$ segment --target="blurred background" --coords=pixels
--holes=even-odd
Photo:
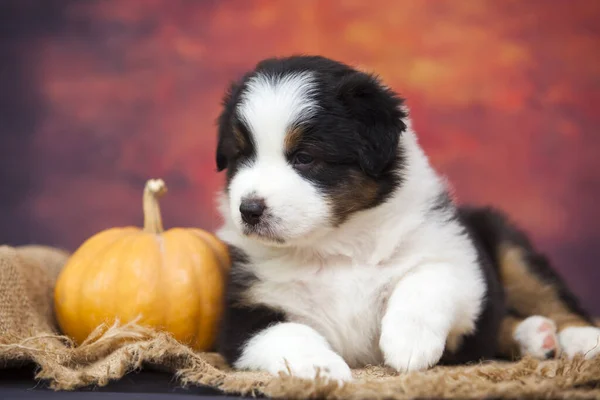
[[[460,202],[501,206],[532,235],[534,242],[553,258],[556,267],[590,310],[600,316],[600,267],[600,133],[600,1],[497,0],[343,0],[205,0],[1,0],[0,5],[0,244],[42,243],[74,250],[89,236],[108,227],[142,223],[141,194],[146,178],[164,177],[171,192],[161,201],[166,226],[196,226],[213,231],[219,222],[213,197],[224,179],[214,171],[215,121],[226,85],[262,58],[300,53],[322,54],[379,73],[388,84],[408,99],[414,125],[436,168],[450,179]]]

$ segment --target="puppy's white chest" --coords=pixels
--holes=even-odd
[[[349,365],[354,366],[381,362],[381,355],[378,344],[380,333],[380,323],[385,307],[393,277],[377,269],[368,267],[349,267],[323,271],[307,276],[300,275],[296,278],[282,283],[264,282],[254,288],[261,292],[256,294],[269,305],[284,310],[290,321],[303,323],[312,327],[325,337],[335,351],[343,357]]]

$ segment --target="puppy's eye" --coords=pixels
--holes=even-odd
[[[311,164],[314,160],[314,158],[310,155],[309,154],[300,152],[295,154],[292,161],[293,165],[297,167],[305,167]]]

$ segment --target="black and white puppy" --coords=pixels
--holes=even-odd
[[[499,331],[507,308],[494,259],[474,234],[449,196],[444,179],[433,169],[418,143],[402,99],[373,76],[335,61],[314,55],[263,60],[230,89],[223,102],[216,159],[218,170],[226,170],[226,187],[219,200],[224,223],[217,235],[230,246],[233,262],[228,282],[226,310],[220,335],[219,350],[235,368],[288,373],[305,378],[313,378],[319,369],[322,376],[341,381],[351,379],[351,367],[384,363],[400,371],[422,370],[441,362],[463,362],[496,356]]]

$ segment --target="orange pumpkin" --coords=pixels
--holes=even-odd
[[[64,333],[80,343],[96,328],[103,323],[111,324],[117,319],[123,323],[139,318],[138,324],[169,332],[178,340],[200,351],[211,349],[215,340],[218,322],[221,316],[225,274],[230,262],[227,246],[211,233],[199,229],[183,228],[163,229],[158,200],[167,190],[163,180],[148,180],[143,193],[144,224],[143,230],[136,227],[113,228],[100,232],[86,241],[70,258],[59,276],[55,289],[55,307],[58,323]]]

